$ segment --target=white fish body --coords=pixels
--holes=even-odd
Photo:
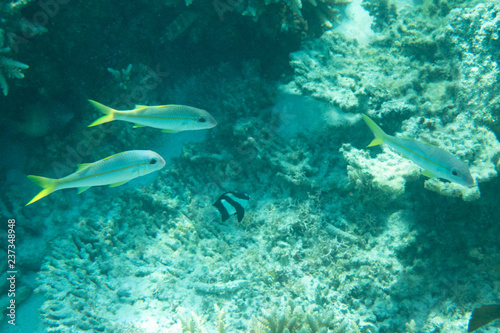
[[[407,138],[400,138],[386,134],[376,123],[367,116],[363,114],[363,118],[365,122],[374,134],[375,138],[368,146],[373,146],[381,144],[386,144],[393,149],[422,168],[424,176],[442,178],[461,185],[470,187],[475,185],[475,181],[471,175],[468,165],[452,154],[442,149]]]
[[[79,188],[78,194],[93,186],[109,185],[112,187],[121,185],[133,179],[159,170],[165,166],[165,162],[163,158],[155,152],[146,150],[134,150],[120,153],[113,155],[93,163],[85,164],[81,164],[76,172],[60,179],[52,179],[33,175],[27,176],[30,180],[44,189],[27,204],[28,205],[42,198],[55,191],[68,188]]]
[[[134,110],[118,111],[92,100],[88,100],[93,106],[105,115],[88,126],[90,127],[115,120],[120,120],[134,123],[136,128],[146,126],[161,129],[166,132],[177,132],[191,130],[197,130],[208,129],[216,126],[217,122],[207,111],[189,106],[181,105],[147,106],[137,105]]]

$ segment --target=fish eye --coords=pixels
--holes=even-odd
[[[459,174],[457,170],[456,169],[452,169],[452,172],[451,172],[453,176],[458,176]]]
[[[198,122],[203,123],[207,122],[206,121],[206,118],[202,117],[198,119]]]
[[[149,162],[149,164],[156,164],[157,160],[156,158],[152,158]]]

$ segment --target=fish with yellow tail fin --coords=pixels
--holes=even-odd
[[[374,121],[364,114],[362,114],[364,121],[373,133],[376,138],[367,146],[369,147],[382,144],[386,144],[393,149],[419,166],[424,170],[423,174],[428,177],[434,177],[446,179],[450,181],[464,186],[471,187],[476,185],[474,180],[471,175],[468,165],[452,154],[442,149],[407,138],[400,138],[386,134]]]
[[[173,133],[183,131],[208,129],[214,127],[218,124],[213,117],[205,110],[183,105],[174,105],[152,106],[136,105],[135,109],[123,111],[116,110],[95,101],[89,100],[92,105],[104,115],[89,125],[90,127],[117,120],[127,121],[135,124],[134,128],[139,127],[151,127],[161,129],[165,132],[169,132]]]
[[[155,152],[147,150],[134,150],[120,153],[113,155],[93,163],[84,164],[80,164],[77,171],[65,177],[58,179],[54,179],[30,175],[26,176],[34,183],[44,189],[39,193],[30,201],[25,205],[27,206],[56,191],[68,188],[78,188],[78,194],[93,186],[109,185],[112,187],[122,185],[135,178],[160,170],[165,166],[165,162],[163,158]]]

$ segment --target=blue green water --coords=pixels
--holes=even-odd
[[[500,209],[499,183],[500,49],[500,6],[494,1],[311,1],[219,1],[185,0],[117,2],[56,0],[38,1],[3,1],[0,5],[0,105],[1,111],[0,208],[2,215],[0,242],[0,292],[1,332],[466,332],[472,310],[482,305],[500,303]],[[77,189],[63,189],[25,206],[40,190],[26,175],[60,178],[75,172],[78,164],[90,163],[127,150],[153,150],[166,160],[165,168],[117,187],[97,186],[77,195]],[[441,179],[425,177],[418,166],[384,146],[366,148],[373,136],[360,114],[367,114],[390,135],[406,136],[450,152],[468,165],[477,185],[469,188]],[[207,110],[217,121],[217,126],[208,130],[169,133],[120,121],[94,127],[86,127],[101,115],[86,100],[91,99],[123,111],[138,105],[183,104]],[[212,203],[226,191],[245,192],[251,197],[241,222],[234,216],[223,223]],[[477,332],[497,332],[500,324],[495,321]],[[6,308],[15,299],[15,311]],[[15,274],[15,283],[6,282]]]

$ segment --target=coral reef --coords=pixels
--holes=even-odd
[[[456,102],[460,110],[467,112],[470,118],[477,118],[498,130],[498,118],[500,114],[499,88],[497,83],[500,78],[500,72],[498,68],[500,49],[500,5],[495,2],[485,2],[471,8],[458,8],[451,11],[448,17],[450,23],[442,28],[436,38],[444,54],[453,60],[453,70],[456,74],[457,88]]]
[[[419,223],[447,214],[410,207],[403,201],[389,201],[392,205],[383,205],[379,189],[364,190],[361,197],[354,193],[362,189],[350,186],[336,141],[340,143],[345,134],[341,127],[332,134],[331,127],[319,128],[311,136],[298,131],[289,139],[278,135],[282,122],[291,122],[286,105],[262,110],[262,97],[257,90],[259,84],[253,80],[256,68],[249,65],[246,76],[236,78],[230,67],[226,66],[208,71],[198,83],[179,83],[175,89],[190,88],[186,98],[205,99],[217,84],[230,87],[218,100],[211,100],[211,108],[228,110],[221,114],[222,121],[231,124],[212,135],[208,146],[205,142],[186,144],[179,158],[148,187],[129,188],[112,197],[101,197],[103,189],[78,204],[84,214],[66,235],[53,241],[53,253],[46,258],[40,275],[38,291],[46,296],[42,315],[49,331],[70,331],[73,324],[81,329],[108,330],[194,332],[224,332],[241,331],[260,332],[342,330],[349,332],[385,332],[404,331],[406,327],[462,329],[466,326],[467,311],[480,296],[469,298],[469,288],[463,299],[453,298],[457,291],[446,292],[445,285],[462,290],[461,281],[454,287],[452,275],[434,276],[427,267],[444,254],[446,244],[456,246],[462,237],[441,239],[437,236],[446,232],[446,224],[436,233],[432,233],[432,224],[415,227]],[[251,200],[244,220],[239,225],[233,218],[222,224],[210,204],[224,189],[242,189],[251,194]],[[67,208],[71,198],[60,197],[50,204]],[[438,243],[439,255],[421,258],[421,253],[432,249]],[[484,264],[494,258],[477,249]],[[474,270],[464,269],[459,278],[466,279]],[[475,211],[468,203],[459,209]],[[430,234],[435,238],[431,243],[423,237]],[[220,82],[207,85],[211,78]],[[405,123],[406,128],[422,131]],[[144,138],[130,134],[136,141]],[[443,325],[447,317],[454,319]],[[484,283],[490,286],[491,276]]]
[[[495,62],[499,49],[496,34],[498,27],[498,4],[479,4],[477,9],[455,9],[450,12],[449,18],[457,24],[443,25],[434,33],[435,25],[429,20],[402,8],[400,15],[379,12],[380,33],[366,48],[346,39],[343,34],[333,31],[326,32],[317,40],[305,44],[303,50],[293,53],[290,64],[294,68],[295,79],[289,86],[318,99],[331,103],[345,112],[363,112],[385,120],[387,124],[393,124],[396,119],[407,120],[407,130],[401,134],[442,147],[468,161],[479,183],[486,182],[497,176],[496,167],[500,145],[493,132],[481,124],[487,124],[496,129],[495,120],[498,113],[498,73]],[[348,173],[352,186],[366,187],[368,182],[389,193],[401,194],[404,190],[405,178],[414,178],[416,169],[400,164],[401,159],[388,151],[375,159],[368,158],[366,154],[346,144],[341,150],[348,164]],[[445,195],[460,196],[465,200],[479,199],[480,194],[478,188],[470,189],[432,179],[426,181],[425,187]],[[450,11],[443,9],[430,16],[437,15],[444,16]],[[388,10],[389,4],[378,3]],[[368,6],[373,11],[381,8]],[[481,71],[477,64],[484,64]],[[402,18],[402,13],[410,14]]]
[[[333,104],[345,112],[362,111],[369,109],[382,113],[396,113],[401,114],[414,112],[416,108],[415,104],[416,94],[413,88],[421,75],[409,57],[398,57],[395,53],[381,52],[374,47],[360,48],[354,43],[346,39],[341,33],[334,31],[327,31],[318,40],[305,44],[304,50],[292,54],[290,63],[295,73],[294,85],[300,89],[303,93]]]
[[[48,133],[25,144],[27,157],[16,170],[10,164],[0,188],[0,210],[19,219],[19,267],[22,275],[37,272],[37,292],[45,297],[40,315],[46,332],[310,332],[464,332],[471,310],[479,303],[500,303],[498,180],[500,147],[496,125],[498,88],[491,84],[497,75],[493,64],[499,59],[494,31],[498,26],[498,5],[490,3],[454,9],[455,2],[425,1],[420,10],[400,8],[390,1],[375,1],[367,8],[375,19],[376,33],[363,45],[329,26],[339,1],[227,1],[171,0],[116,6],[114,2],[87,2],[83,24],[74,18],[83,12],[76,4],[54,20],[54,30],[63,35],[51,45],[55,51],[32,53],[44,59],[66,47],[71,57],[70,75],[58,76],[48,60],[44,68],[27,59],[38,76],[51,75],[41,94],[52,98],[73,90],[75,118],[70,127]],[[169,165],[153,178],[115,188],[99,188],[77,195],[75,191],[58,192],[30,207],[23,207],[33,190],[22,173],[69,174],[77,165],[132,148],[150,148],[170,158]],[[138,104],[180,103],[201,107],[211,112],[220,125],[200,136],[162,133],[113,124],[101,129],[85,127],[95,116],[85,100],[90,97],[122,109]],[[369,114],[390,134],[399,133],[448,150],[467,162],[481,189],[469,189],[422,176],[415,165],[385,148],[361,149],[371,140],[371,132],[358,120],[361,112]],[[264,49],[263,34],[274,38],[284,32],[322,37],[304,43],[301,50],[290,55],[295,77],[288,76],[271,61],[277,51]],[[251,196],[244,219],[221,222],[211,204],[224,191],[243,191]],[[101,26],[106,13],[120,7],[129,32],[123,40],[123,22],[112,24],[89,42],[88,33]],[[212,42],[214,49],[230,46],[239,50],[214,61],[206,50]],[[259,46],[253,55],[239,49],[242,27],[251,28],[245,43]],[[29,284],[20,279],[23,296],[29,296]],[[18,59],[3,46],[1,58]],[[487,64],[476,71],[470,59]],[[468,103],[462,88],[478,103]],[[49,49],[31,42],[33,50]],[[27,1],[13,3],[28,10]],[[455,25],[443,24],[446,14]],[[288,62],[287,48],[280,59]],[[5,31],[16,27],[0,23]],[[84,44],[91,51],[78,53]],[[463,54],[460,45],[468,46]]]

